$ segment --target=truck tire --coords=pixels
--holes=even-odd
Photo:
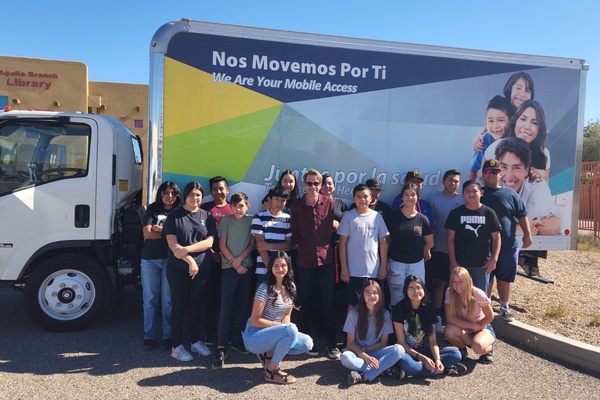
[[[47,330],[60,332],[78,330],[96,318],[105,308],[108,303],[111,289],[109,281],[103,266],[90,257],[75,254],[56,256],[42,262],[33,272],[26,283],[24,291],[24,301],[26,310],[30,318],[38,325]]]

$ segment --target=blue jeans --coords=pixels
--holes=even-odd
[[[481,267],[476,267],[474,268],[466,268],[468,271],[473,281],[473,285],[478,288],[482,290],[487,295],[489,284],[490,275],[485,273],[485,269]]]
[[[425,284],[425,268],[424,259],[416,263],[406,263],[395,261],[389,258],[389,267],[395,276],[388,273],[387,277],[390,293],[390,303],[393,307],[400,301],[404,299],[403,289],[405,280],[407,276],[412,275],[418,276]]]
[[[284,356],[288,354],[293,355],[304,354],[313,348],[313,341],[311,337],[305,334],[299,332],[295,324],[285,324],[264,328],[253,328],[249,320],[243,334],[243,338],[246,349],[252,353],[257,354],[274,351],[271,361],[276,365],[280,364]]]
[[[170,321],[171,317],[171,297],[169,285],[166,277],[167,259],[141,259],[141,275],[144,317],[144,339],[157,340],[158,316],[159,306],[161,307],[162,313],[162,339],[170,339],[172,334]]]
[[[369,355],[378,359],[379,363],[379,368],[375,369],[370,367],[363,359],[350,350],[345,351],[342,355],[341,360],[343,366],[349,369],[363,373],[371,382],[375,379],[382,373],[396,364],[402,357],[405,353],[403,347],[395,343],[394,345],[383,347],[368,353]]]
[[[227,268],[222,270],[221,281],[221,301],[218,328],[218,338],[217,343],[219,347],[225,347],[231,340],[235,344],[241,341],[241,333],[243,329],[249,313],[250,298],[252,289],[252,276],[254,272],[252,268],[248,268],[248,271],[244,274],[239,275],[234,268]]]
[[[405,371],[407,375],[417,377],[435,376],[435,370],[429,370],[420,362],[415,360],[406,352],[398,362],[398,366]],[[460,362],[461,358],[460,352],[457,348],[449,347],[447,348],[439,348],[440,357],[441,361],[445,368],[447,368]],[[434,358],[430,348],[427,346],[420,346],[422,347],[415,348],[415,350],[433,360]]]

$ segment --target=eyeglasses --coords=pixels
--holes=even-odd
[[[166,197],[173,196],[171,197],[176,197],[177,195],[175,193],[171,192],[164,192],[163,191],[162,196]]]
[[[309,187],[314,187],[312,186],[317,187],[321,185],[321,184],[322,183],[318,182],[305,181],[304,184]]]
[[[497,169],[487,169],[482,172],[486,175],[495,175],[501,172],[501,170]]]

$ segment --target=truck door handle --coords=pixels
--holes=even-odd
[[[76,228],[85,228],[89,227],[90,213],[90,206],[85,204],[75,205],[75,215],[74,224]]]

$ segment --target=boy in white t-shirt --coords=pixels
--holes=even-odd
[[[348,311],[357,303],[364,283],[370,279],[378,280],[380,284],[387,274],[387,267],[388,246],[386,238],[389,234],[385,223],[381,214],[368,208],[371,201],[371,191],[366,185],[360,184],[353,189],[353,197],[355,208],[344,213],[337,232],[340,237],[339,245],[341,268],[341,279],[347,284]]]

